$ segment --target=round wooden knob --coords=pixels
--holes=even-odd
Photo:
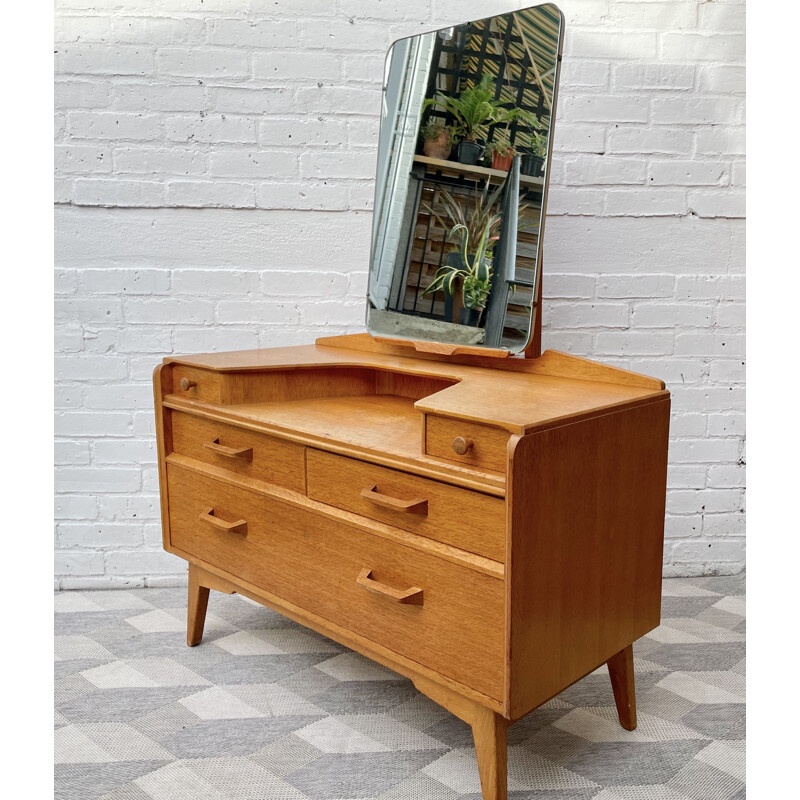
[[[464,455],[475,445],[471,439],[466,439],[463,437],[456,437],[453,441],[453,450],[459,455]]]
[[[191,388],[197,385],[196,381],[192,381],[185,377],[180,380],[180,387],[182,391],[187,391]]]

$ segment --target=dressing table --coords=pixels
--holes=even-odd
[[[606,663],[621,724],[629,730],[636,726],[632,643],[659,624],[670,397],[661,381],[562,353],[540,352],[541,252],[547,180],[520,180],[521,158],[506,173],[501,226],[491,266],[493,314],[485,310],[471,332],[435,294],[428,318],[405,306],[417,274],[425,279],[425,256],[412,246],[426,215],[426,193],[435,199],[442,176],[395,162],[405,147],[395,142],[379,170],[368,317],[371,334],[321,338],[313,345],[165,358],[154,378],[164,548],[189,562],[188,645],[200,643],[210,590],[242,594],[410,678],[420,691],[472,726],[484,800],[506,799],[506,727]],[[506,43],[506,61],[496,65],[521,97],[523,76],[514,77],[514,59],[532,51],[537,11],[558,19],[549,84],[538,63],[541,118],[551,133],[563,19],[548,5],[451,29],[448,40],[435,33],[404,40],[405,54],[394,48],[388,62],[425,58],[417,107],[439,87],[435,66],[450,64],[459,45],[463,63],[476,30]],[[452,198],[484,169],[455,160],[448,166]],[[514,204],[524,191],[538,216],[537,232],[525,240]],[[388,233],[380,225],[406,224],[387,273]],[[518,342],[520,306],[529,309],[528,326]],[[402,89],[406,104],[419,86],[413,82]],[[405,176],[407,191],[398,199],[397,175]],[[415,336],[402,335],[406,317]],[[391,193],[381,196],[394,169]],[[492,337],[505,347],[481,345]],[[416,120],[411,147],[418,148]]]

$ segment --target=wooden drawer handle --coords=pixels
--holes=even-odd
[[[423,605],[423,589],[416,587],[412,587],[406,590],[396,589],[373,579],[371,569],[363,568],[356,580],[357,584],[375,593],[391,598],[401,604],[418,605]]]
[[[473,440],[458,436],[453,441],[453,449],[457,455],[464,455],[475,446]]]
[[[193,387],[197,386],[197,382],[184,377],[180,382],[180,387],[182,391],[187,391]]]
[[[215,516],[213,508],[210,508],[198,515],[200,520],[209,524],[213,527],[224,532],[242,534],[246,534],[248,523],[244,520],[239,520],[235,522],[227,522]]]
[[[361,497],[376,504],[398,511],[426,515],[428,514],[428,500],[420,498],[409,500],[403,500],[383,494],[377,491],[377,485],[372,485],[364,488],[361,492]]]
[[[219,455],[231,458],[236,458],[253,461],[253,447],[248,447],[238,448],[234,447],[224,446],[219,443],[219,437],[211,442],[204,443],[204,447],[209,449]]]

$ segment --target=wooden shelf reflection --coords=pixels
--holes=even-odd
[[[475,165],[463,164],[459,162],[428,157],[423,155],[414,155],[414,162],[424,165],[432,171],[448,172],[468,176],[475,176],[481,178],[497,177],[504,181],[508,172]],[[543,189],[544,179],[520,174],[520,183],[527,186]]]

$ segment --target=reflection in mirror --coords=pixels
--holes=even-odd
[[[542,236],[563,24],[562,14],[553,4],[547,4],[401,40],[393,44],[387,57],[379,147],[369,287],[367,326],[373,336],[522,351],[530,339],[541,264]]]

